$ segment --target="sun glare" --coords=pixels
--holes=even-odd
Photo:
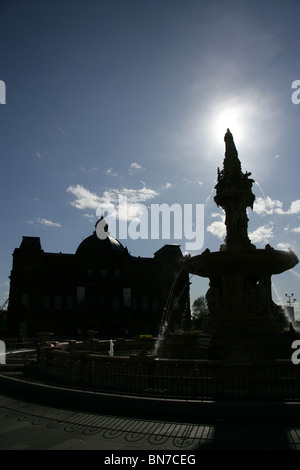
[[[224,139],[227,129],[231,130],[238,152],[243,152],[243,164],[250,172],[250,165],[248,164],[247,157],[249,149],[253,148],[253,142],[257,140],[257,136],[261,133],[262,126],[258,125],[261,114],[258,105],[259,101],[255,94],[249,93],[248,97],[243,99],[238,96],[225,98],[214,99],[209,108],[208,112],[199,114],[194,126],[192,126],[194,134],[196,148],[200,148],[199,152],[209,160],[217,158],[220,159],[220,155],[224,154]],[[251,157],[251,165],[253,168],[253,154]],[[248,152],[244,152],[245,148]]]
[[[229,107],[225,109],[220,110],[213,121],[213,131],[215,138],[220,138],[220,136],[226,133],[227,128],[229,128],[233,135],[234,139],[240,142],[244,137],[245,133],[244,114],[242,109],[236,106],[234,107]]]

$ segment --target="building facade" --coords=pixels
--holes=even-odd
[[[181,329],[183,320],[189,319],[190,312],[189,297],[189,274],[182,270],[183,256],[179,245],[165,245],[150,258],[132,256],[120,242],[109,235],[103,239],[98,238],[96,231],[81,242],[74,254],[52,253],[44,252],[39,237],[23,237],[20,247],[14,250],[12,270],[10,277],[10,291],[8,309],[8,328],[10,335],[21,334],[25,337],[32,337],[41,331],[52,331],[56,337],[83,337],[89,329],[97,331],[100,338],[133,337],[143,334],[156,336],[167,305],[173,311],[171,329]]]

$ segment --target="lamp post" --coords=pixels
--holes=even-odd
[[[291,299],[294,295],[292,292],[290,295],[286,294],[285,295],[288,299],[287,303],[289,307],[290,306],[292,305],[292,302],[294,302],[298,299],[293,298],[291,301]]]
[[[292,303],[296,302],[296,300],[293,296],[295,295],[292,293],[290,295],[286,294],[284,295],[288,298],[287,303],[288,304],[286,308],[287,313],[289,318],[292,323],[293,325],[295,321],[294,311],[294,307],[292,305]]]

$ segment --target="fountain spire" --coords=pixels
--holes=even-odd
[[[253,208],[255,197],[252,190],[253,179],[249,179],[250,173],[243,173],[232,133],[228,128],[224,137],[225,145],[225,156],[222,170],[218,169],[218,179],[215,187],[216,191],[215,201],[218,206],[222,207],[226,215],[226,234],[225,245],[226,249],[239,249],[250,248],[251,244],[248,235],[248,226],[247,207]]]

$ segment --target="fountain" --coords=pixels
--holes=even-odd
[[[251,190],[254,180],[249,178],[251,174],[242,172],[237,150],[231,133],[228,128],[224,138],[226,151],[222,170],[218,169],[218,176],[214,200],[225,212],[226,236],[225,241],[218,252],[211,252],[207,248],[202,254],[185,258],[185,268],[190,273],[204,277],[209,278],[210,282],[206,296],[210,314],[210,319],[207,331],[211,336],[208,358],[244,362],[277,357],[280,346],[281,330],[277,316],[277,307],[272,300],[271,287],[271,276],[285,271],[292,268],[298,263],[298,259],[294,252],[277,250],[268,245],[263,249],[257,249],[251,242],[248,236],[248,226],[247,207],[253,208],[255,197]]]

